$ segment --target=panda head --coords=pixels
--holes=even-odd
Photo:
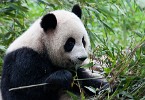
[[[43,36],[42,38],[44,45],[53,64],[58,67],[69,68],[76,68],[82,64],[88,56],[89,46],[90,44],[88,35],[86,30],[83,24],[80,19],[81,17],[81,12],[82,12],[79,6],[77,5],[75,5],[72,10],[72,12],[65,11],[63,10],[59,10],[51,12],[42,17],[40,25],[43,30]]]

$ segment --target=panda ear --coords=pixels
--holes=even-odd
[[[72,11],[75,15],[76,14],[81,20],[82,12],[82,11],[79,5],[77,4],[73,6]]]
[[[54,14],[50,13],[45,15],[44,15],[41,20],[41,23],[40,24],[43,29],[45,32],[49,30],[50,29],[55,29],[57,25],[57,20]]]

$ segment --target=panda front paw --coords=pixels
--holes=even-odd
[[[69,71],[65,70],[61,70],[57,71],[50,75],[46,80],[46,81],[49,85],[51,87],[54,89],[69,89],[71,86],[72,80],[73,82],[73,77],[71,73]]]

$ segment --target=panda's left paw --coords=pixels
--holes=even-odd
[[[57,71],[50,75],[46,80],[46,82],[50,84],[50,86],[55,87],[57,89],[63,89],[61,88],[65,89],[69,89],[71,86],[72,80],[73,82],[73,77],[71,73],[69,71],[65,70],[61,70]]]

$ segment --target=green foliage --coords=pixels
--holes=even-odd
[[[145,93],[145,43],[144,45],[145,37],[145,19],[144,8],[138,7],[140,6],[136,4],[136,0],[77,0],[76,1],[70,0],[40,0],[34,1],[24,0],[26,1],[20,0],[14,0],[6,1],[2,0],[0,4],[0,63],[0,68],[2,67],[3,59],[6,49],[11,42],[21,34],[39,17],[50,11],[60,9],[65,9],[70,10],[73,5],[78,3],[82,8],[83,12],[83,16],[82,20],[84,23],[90,37],[92,51],[91,49],[91,59],[98,61],[103,68],[104,72],[104,75],[110,83],[115,82],[115,81],[119,83],[116,90],[112,95],[104,96],[103,93],[95,96],[95,98],[100,99],[109,99],[107,100],[116,99],[127,99],[144,100],[145,96],[144,91]],[[68,92],[72,97],[77,100],[76,96],[69,92]],[[88,67],[94,64],[92,62],[84,67]],[[92,91],[93,91],[93,88],[87,87]],[[82,92],[82,100],[84,98]],[[121,97],[118,95],[122,95]]]

